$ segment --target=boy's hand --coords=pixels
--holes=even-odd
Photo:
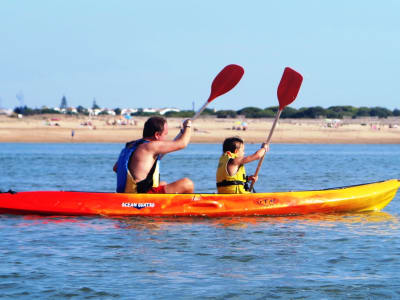
[[[265,153],[267,153],[269,150],[269,144],[265,143],[264,142],[261,146],[261,148],[265,149]]]
[[[258,178],[258,176],[250,175],[252,176],[248,176],[247,180],[248,178],[248,181],[252,181],[257,182]]]

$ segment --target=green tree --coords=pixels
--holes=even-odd
[[[185,110],[183,111],[177,112],[173,111],[169,111],[164,114],[164,116],[168,118],[168,117],[185,118],[190,118],[194,116],[194,112],[191,110]]]
[[[361,107],[357,109],[356,117],[366,117],[370,116],[371,109],[367,107]]]
[[[60,111],[50,108],[44,107],[45,108],[41,108],[38,112],[38,113],[43,114],[60,114]]]
[[[287,107],[282,111],[281,116],[281,118],[293,118],[293,117],[298,111],[297,109],[289,107]]]
[[[270,106],[272,107],[268,107],[263,110],[267,111],[268,110],[273,112],[275,114],[278,112],[279,108],[279,106]]]
[[[325,115],[327,118],[336,119],[341,119],[343,118],[343,114],[340,112],[335,111],[330,109],[326,109],[328,110],[325,110]]]
[[[30,108],[25,105],[23,106],[21,106],[14,108],[14,112],[17,114],[20,114],[26,116],[30,115],[34,115],[35,114],[35,110],[34,110]]]
[[[307,108],[304,112],[304,114],[306,118],[313,118],[313,119],[321,117],[326,116],[326,115],[325,109],[319,106],[315,106],[317,107],[313,107]]]
[[[371,108],[370,115],[372,116],[376,116],[380,118],[387,118],[387,117],[392,115],[392,112],[389,110],[385,108],[381,107],[373,107],[375,108]]]
[[[217,118],[235,118],[237,115],[236,111],[232,110],[219,110],[221,111],[217,111]]]
[[[261,113],[263,110],[257,107],[246,107],[237,111],[237,114],[242,115],[243,115],[248,118],[252,118],[256,116],[256,115]]]
[[[202,112],[202,115],[216,115],[215,111],[213,109],[207,108]]]
[[[115,108],[114,111],[116,115],[121,115],[121,109],[119,108]]]
[[[342,116],[340,117],[346,116],[351,117],[355,116],[357,112],[357,108],[356,108],[352,106],[332,106],[327,109],[333,111],[334,111],[340,114]]]
[[[81,114],[87,115],[88,113],[88,109],[80,105],[76,108],[78,113]]]

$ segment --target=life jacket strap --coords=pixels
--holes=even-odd
[[[230,181],[224,180],[224,181],[216,183],[217,187],[222,187],[236,185],[245,185],[245,182],[241,181]]]

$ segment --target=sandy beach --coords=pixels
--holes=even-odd
[[[105,116],[92,117],[60,115],[41,115],[26,117],[20,119],[1,115],[0,120],[0,142],[62,143],[66,142],[83,143],[123,143],[141,137],[143,125],[147,117],[136,117],[129,122],[121,117]],[[327,144],[400,144],[400,118],[385,119],[341,120],[337,122],[330,122],[325,119],[308,120],[300,119],[281,119],[279,122],[272,138],[272,143]],[[241,127],[241,119],[218,119],[214,117],[204,117],[195,121],[191,143],[221,143],[227,136],[238,136],[244,139],[246,143],[260,143],[266,140],[274,119],[246,119],[247,130],[237,129]],[[169,136],[172,140],[178,132],[182,119],[168,118]],[[122,121],[129,124],[118,124]]]

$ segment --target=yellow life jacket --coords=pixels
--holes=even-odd
[[[139,182],[136,182],[136,181],[129,170],[129,168],[127,171],[126,184],[124,193],[144,193],[148,191],[151,187],[158,187],[159,185],[160,179],[159,166],[158,159],[157,159],[149,173],[147,177],[143,180]]]
[[[234,175],[230,176],[227,169],[228,163],[231,159],[236,159],[237,155],[228,151],[220,157],[218,166],[216,174],[217,187],[218,193],[225,194],[244,194],[249,192],[245,190],[246,177],[246,173],[244,165],[239,166],[237,171]]]

